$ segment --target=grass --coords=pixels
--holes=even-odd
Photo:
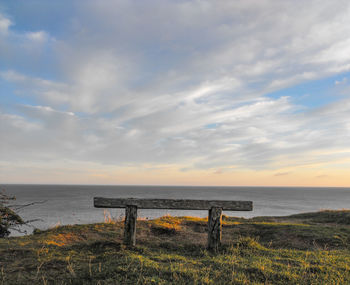
[[[67,226],[61,226],[45,231],[36,231],[34,235],[4,239],[0,239],[0,284],[350,284],[350,234],[349,211],[344,210],[302,214],[285,217],[262,217],[250,219],[223,216],[223,227],[222,246],[218,254],[212,254],[205,249],[207,237],[206,231],[207,223],[206,219],[191,217],[175,217],[167,216],[153,220],[139,220],[137,227],[137,247],[129,249],[122,244],[123,232],[123,221],[114,222],[109,219],[107,223]]]

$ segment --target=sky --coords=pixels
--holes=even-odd
[[[331,1],[278,1],[260,0],[226,1],[111,0],[91,1],[1,0],[0,8],[0,183],[11,183],[194,185],[248,186],[350,186],[350,1]]]

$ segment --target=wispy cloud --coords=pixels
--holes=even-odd
[[[284,172],[279,169],[334,161],[339,158],[338,149],[345,149],[350,138],[350,125],[347,118],[350,111],[350,104],[346,78],[333,80],[334,88],[342,88],[342,96],[332,98],[329,103],[320,107],[304,106],[289,96],[267,96],[272,92],[311,80],[326,78],[350,70],[350,5],[341,1],[330,4],[320,1],[295,2],[247,1],[242,2],[186,1],[143,2],[117,1],[86,1],[74,5],[74,17],[55,24],[60,26],[59,30],[42,27],[24,30],[16,29],[16,12],[10,19],[0,13],[0,51],[4,51],[0,57],[6,64],[0,70],[0,79],[14,90],[1,108],[1,131],[7,135],[0,143],[2,160],[7,162],[17,158],[25,161],[58,160],[70,159],[78,162],[85,161],[107,165],[127,166],[148,163],[156,165],[170,164],[191,170],[209,169],[217,174],[228,167],[258,171],[271,169],[275,176],[287,176],[294,171]],[[343,152],[341,156],[350,157],[349,153]]]
[[[274,176],[285,176],[291,174],[288,172],[278,172],[280,173],[275,173]]]
[[[0,33],[4,35],[5,33],[5,36],[8,32],[9,28],[12,24],[11,20],[0,13]]]
[[[322,174],[324,175],[319,175],[315,177],[319,179],[322,178],[326,178],[330,176],[328,175]]]

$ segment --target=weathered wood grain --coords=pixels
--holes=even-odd
[[[94,197],[94,206],[98,208],[124,208],[128,205],[132,205],[136,206],[141,209],[169,209],[192,210],[207,210],[213,207],[221,208],[222,210],[241,211],[252,211],[253,207],[252,201],[238,201],[216,200],[201,200],[179,199],[148,199],[126,198],[112,198]]]
[[[137,211],[137,206],[129,205],[125,207],[125,217],[124,236],[124,244],[125,244],[129,246],[135,246],[136,244],[136,231]]]
[[[218,252],[220,244],[221,244],[221,238],[222,218],[222,208],[213,207],[209,210],[208,223],[208,242],[207,246],[208,250],[215,252]]]

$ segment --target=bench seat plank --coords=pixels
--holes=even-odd
[[[253,205],[252,201],[238,201],[216,200],[201,200],[179,199],[152,199],[124,198],[112,198],[94,197],[94,206],[97,208],[124,208],[128,205],[132,205],[136,206],[141,209],[168,209],[191,210],[207,210],[213,207],[222,208],[222,210],[235,211],[252,211]]]

